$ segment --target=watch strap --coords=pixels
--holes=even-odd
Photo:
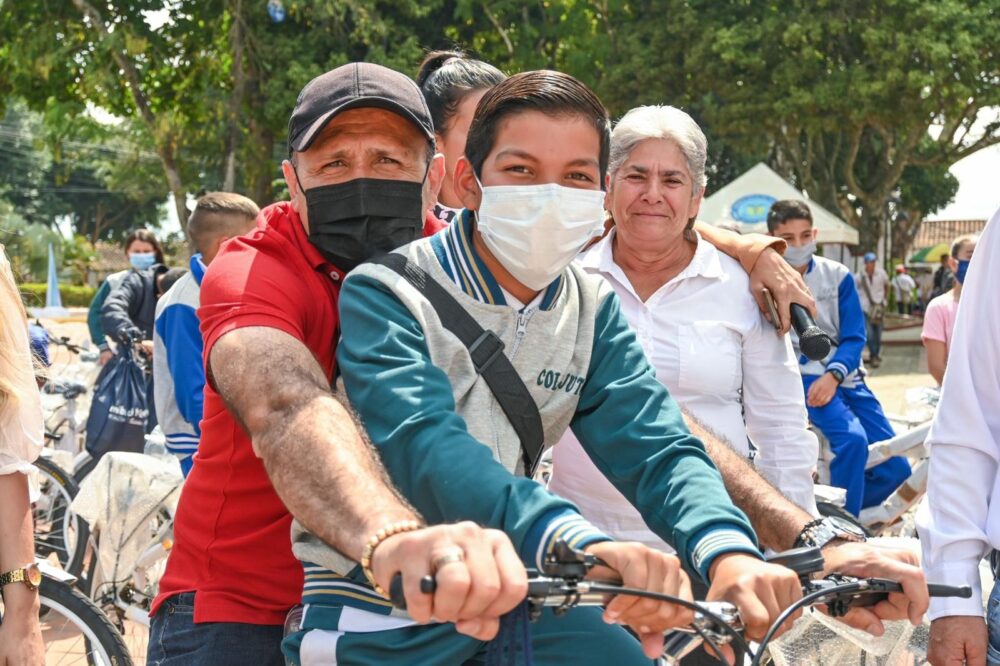
[[[19,567],[19,568],[6,572],[0,574],[0,588],[4,587],[10,584],[27,582],[26,567]]]

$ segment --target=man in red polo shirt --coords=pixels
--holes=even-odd
[[[414,240],[423,231],[424,213],[435,200],[444,171],[441,155],[435,155],[430,115],[418,87],[404,75],[376,65],[355,62],[317,77],[302,90],[289,123],[290,160],[281,164],[293,200],[263,209],[254,232],[226,243],[202,281],[200,316],[207,376],[198,460],[187,480],[177,509],[174,546],[153,607],[148,656],[149,665],[284,664],[279,647],[286,612],[300,600],[303,574],[289,543],[292,516],[350,560],[371,563],[364,572],[385,590],[394,573],[403,573],[410,615],[419,621],[455,621],[460,631],[486,639],[496,632],[499,616],[514,607],[526,594],[525,571],[505,534],[468,523],[422,528],[419,515],[394,490],[350,411],[330,393],[338,326],[337,297],[344,274],[368,258]],[[438,592],[420,595],[416,584],[426,573],[436,573]]]

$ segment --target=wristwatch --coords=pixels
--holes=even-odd
[[[830,516],[817,519],[806,524],[796,539],[793,545],[795,548],[806,547],[822,548],[832,541],[839,539],[850,542],[865,542],[867,537],[861,528],[847,520],[836,516]]]
[[[844,382],[845,376],[839,369],[833,368],[827,368],[826,372],[832,375],[836,380],[840,384]]]
[[[36,563],[30,563],[20,568],[4,573],[0,574],[0,589],[10,584],[17,583],[24,583],[30,591],[38,588],[42,581],[42,574]]]

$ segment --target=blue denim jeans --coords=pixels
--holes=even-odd
[[[987,662],[989,666],[1000,666],[1000,582],[995,583],[988,602],[987,609],[988,638],[987,657]]]
[[[867,343],[870,358],[880,358],[881,350],[881,345],[883,326],[881,322],[877,322],[865,315],[867,338]]]
[[[280,649],[283,631],[283,626],[256,625],[237,623],[194,623],[194,593],[182,593],[165,600],[151,621],[147,658],[147,666],[243,666],[249,664],[273,666],[284,666],[285,662]]]

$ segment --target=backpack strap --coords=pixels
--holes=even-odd
[[[520,439],[522,456],[526,476],[533,476],[544,447],[544,432],[538,408],[525,384],[504,352],[504,343],[493,331],[480,326],[452,295],[425,271],[402,255],[390,252],[369,261],[390,268],[401,276],[421,294],[434,307],[442,324],[466,346],[478,374],[482,376]]]

